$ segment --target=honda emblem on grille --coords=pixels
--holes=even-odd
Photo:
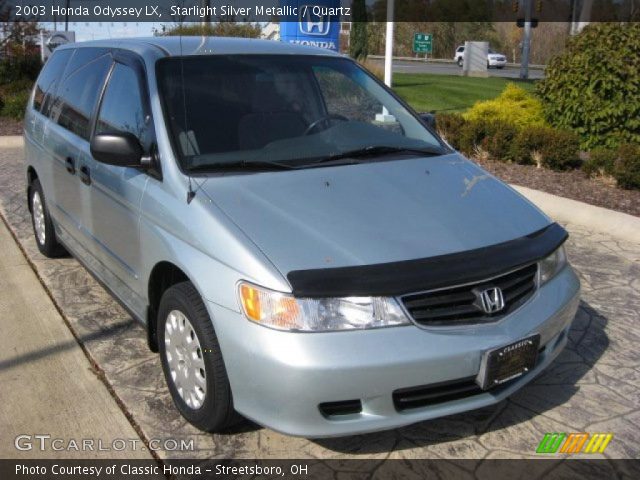
[[[505,304],[503,294],[501,289],[497,287],[491,287],[479,292],[478,296],[482,307],[485,312],[489,314],[499,312],[504,308]]]

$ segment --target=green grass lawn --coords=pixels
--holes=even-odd
[[[509,82],[513,82],[531,92],[534,87],[534,83],[530,81],[522,81],[495,77],[483,78],[430,74],[414,74],[396,73],[393,77],[393,89],[418,112],[441,111],[453,112],[466,110],[479,100],[487,100],[497,97]]]

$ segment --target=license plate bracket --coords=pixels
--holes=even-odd
[[[521,376],[527,373],[535,367],[539,350],[540,338],[540,334],[536,334],[517,341],[513,343],[487,351],[483,354],[480,370],[475,382],[484,390],[488,390]]]

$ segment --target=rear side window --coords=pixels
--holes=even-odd
[[[72,74],[79,68],[87,64],[108,53],[109,53],[109,49],[103,48],[78,48],[69,62],[64,76]]]
[[[52,118],[61,126],[84,139],[88,140],[90,133],[90,120],[107,72],[111,64],[111,55],[105,55],[80,68],[68,75],[58,89],[57,97],[52,108]]]
[[[145,145],[146,124],[147,124],[137,75],[132,68],[122,64],[116,63],[107,85],[100,109],[95,133],[119,133],[128,132],[134,135]]]
[[[62,76],[66,65],[74,50],[67,49],[56,51],[48,60],[44,66],[38,78],[35,89],[33,104],[33,108],[38,111],[45,113],[42,108],[45,102],[45,95],[52,94],[56,84]]]

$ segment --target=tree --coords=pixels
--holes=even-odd
[[[24,49],[35,46],[35,40],[39,32],[39,27],[36,18],[18,18],[13,15],[11,5],[5,4],[0,7],[0,50],[6,55],[11,55],[13,49],[17,47]]]
[[[352,20],[349,49],[349,53],[351,57],[358,60],[362,60],[366,59],[369,52],[368,45],[367,16],[365,0],[353,0],[352,7]]]
[[[171,28],[163,29],[155,34],[170,36],[211,36],[232,37],[259,38],[262,32],[262,28],[259,23],[226,21],[207,24],[179,24]]]

